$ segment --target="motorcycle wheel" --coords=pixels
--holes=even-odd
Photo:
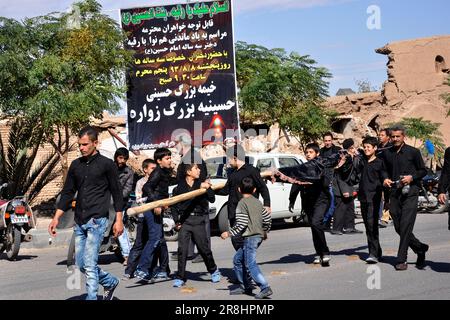
[[[73,233],[71,239],[69,246],[67,255],[67,259],[66,263],[67,267],[71,267],[69,266],[75,265],[75,233]]]
[[[15,227],[11,224],[8,228],[7,233],[7,239],[8,239],[6,247],[6,252],[8,260],[12,261],[16,259],[18,255],[20,249],[21,239],[21,232],[20,228]]]

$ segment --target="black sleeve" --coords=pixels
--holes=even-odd
[[[289,203],[293,205],[294,205],[299,194],[301,190],[301,186],[297,184],[293,184],[290,191],[289,199]]]
[[[414,159],[414,164],[416,169],[416,173],[413,177],[413,180],[420,180],[427,175],[427,171],[421,154],[419,150],[415,150]]]
[[[267,185],[266,184],[262,178],[259,171],[255,168],[253,166],[254,170],[253,169],[252,172],[251,176],[252,178],[255,182],[257,188],[257,192],[259,192],[263,198],[263,202],[265,207],[270,207],[271,203],[270,196]]]
[[[73,161],[69,168],[68,174],[65,182],[57,208],[63,211],[67,211],[68,210],[77,190],[76,191],[75,178],[75,171],[74,166],[76,161]]]
[[[108,161],[107,176],[109,188],[113,199],[114,207],[115,211],[118,212],[122,211],[124,207],[121,189],[119,182],[119,180],[118,173],[116,165],[112,161]]]
[[[208,175],[207,168],[205,161],[202,160],[202,162],[200,166],[200,181],[203,182],[207,179]]]
[[[215,193],[213,189],[211,188],[209,188],[205,191],[207,191],[206,195],[207,195],[208,202],[213,203],[215,202]]]
[[[450,178],[450,148],[447,148],[446,152],[445,150],[444,163],[442,169],[438,187],[438,193],[441,194],[445,193],[450,191],[450,186],[449,182]]]
[[[215,195],[226,196],[230,195],[229,194],[229,190],[230,192],[229,187],[230,189],[229,181],[230,177],[226,182],[225,186],[221,189],[213,191],[215,192]]]
[[[122,195],[124,199],[128,198],[133,189],[133,181],[134,177],[133,172],[130,168],[128,174],[128,175],[123,187],[123,190]]]
[[[169,209],[171,210],[171,214],[175,222],[179,222],[180,216],[180,211],[179,204],[181,203],[178,203],[174,205]],[[176,196],[179,195],[178,188],[179,187],[175,187],[172,192],[172,196]]]
[[[158,168],[153,171],[148,180],[144,185],[142,191],[143,191],[142,196],[143,197],[147,197],[147,202],[151,202],[155,200],[154,190],[155,190],[159,183],[161,179],[161,172]]]

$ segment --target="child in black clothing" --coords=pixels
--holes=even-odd
[[[156,209],[144,213],[144,220],[147,226],[148,234],[148,239],[143,250],[136,270],[134,276],[144,281],[153,281],[156,279],[168,279],[169,269],[168,249],[164,237],[162,218],[164,208],[154,208]],[[172,166],[171,151],[165,148],[160,148],[155,151],[154,156],[157,166],[149,177],[147,182],[143,185],[142,197],[146,197],[148,202],[164,199],[169,197],[168,189],[172,182],[176,182],[175,178],[172,178]],[[156,254],[160,253],[160,259],[161,263],[159,272],[153,272],[152,267],[152,263]]]
[[[208,202],[214,203],[215,199],[215,194],[209,182],[200,182],[200,167],[196,164],[184,164],[184,176],[178,181],[178,185],[174,190],[173,194],[174,196],[193,191],[202,188],[207,190],[207,194],[179,203],[172,207],[172,213],[174,218],[177,223],[177,229],[179,229],[178,240],[178,270],[177,277],[173,283],[173,287],[180,287],[184,285],[186,281],[186,264],[188,256],[189,245],[192,238],[198,249],[199,253],[203,259],[207,269],[211,274],[211,281],[215,283],[220,281],[221,275],[216,265],[210,248],[208,244],[208,239],[205,227],[205,215],[209,215]]]
[[[320,149],[318,145],[314,143],[306,146],[305,155],[308,162],[294,167],[280,168],[278,174],[282,180],[288,181],[290,183],[302,184],[301,191],[302,207],[308,217],[310,223],[316,255],[313,264],[322,264],[322,266],[329,266],[331,258],[324,232],[326,225],[324,218],[330,203],[329,185],[333,174],[333,169],[337,164],[342,165],[345,161],[345,155],[337,154],[327,158],[320,158]]]
[[[380,207],[383,190],[383,181],[388,177],[385,168],[384,161],[376,157],[378,141],[375,137],[368,137],[363,140],[363,144],[365,157],[359,157],[354,159],[354,165],[357,171],[361,173],[361,177],[359,187],[358,197],[360,201],[362,214],[366,230],[369,250],[369,257],[365,260],[369,264],[376,264],[382,256],[382,250],[379,241],[379,230],[378,223]]]

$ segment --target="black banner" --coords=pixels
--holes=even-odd
[[[205,144],[216,138],[221,140],[229,130],[239,130],[236,86],[232,21],[232,8],[230,0],[209,2],[126,9],[121,10],[122,27],[127,33],[126,48],[134,51],[134,61],[127,77],[129,87],[127,95],[128,131],[131,150],[146,150],[164,146],[173,147],[175,135],[185,129],[190,133],[196,145]]]

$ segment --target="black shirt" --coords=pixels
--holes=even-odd
[[[246,163],[240,169],[236,170],[229,176],[227,181],[225,187],[218,191],[215,191],[217,195],[229,195],[228,206],[228,214],[229,218],[235,218],[236,208],[239,201],[242,197],[241,193],[237,190],[240,184],[244,178],[248,177],[252,178],[255,184],[256,188],[256,193],[253,195],[258,198],[260,192],[262,196],[264,201],[264,206],[270,207],[270,195],[267,186],[261,177],[260,172],[256,168],[251,165]]]
[[[419,150],[411,146],[404,144],[400,149],[395,146],[383,152],[380,157],[384,160],[388,176],[392,181],[396,181],[400,180],[400,176],[412,175],[414,181],[410,184],[420,187],[421,179],[426,176],[427,172],[423,159]],[[396,188],[394,184],[392,188]]]
[[[61,198],[57,208],[67,212],[76,192],[78,192],[75,213],[75,222],[80,225],[86,223],[92,218],[109,217],[109,208],[112,196],[116,212],[122,211],[123,205],[122,195],[118,178],[117,168],[113,161],[101,155],[97,152],[95,155],[88,157],[82,157],[73,161],[70,166],[65,184],[61,194]]]
[[[364,157],[359,166],[358,171],[361,172],[361,177],[359,185],[358,199],[362,202],[372,202],[377,193],[381,198],[381,196],[383,189],[383,184],[384,180],[388,178],[387,173],[385,167],[384,161],[378,158],[377,158],[370,162]]]
[[[147,181],[144,185],[142,191],[142,198],[147,197],[147,202],[150,202],[164,199],[169,198],[169,194],[168,190],[169,186],[176,183],[176,179],[172,175],[172,169],[162,168],[158,165],[155,169],[151,174]]]
[[[338,153],[343,148],[333,145],[329,148],[324,147],[320,149],[320,157],[325,158],[330,157]]]
[[[173,217],[175,221],[183,222],[188,217],[190,213],[194,213],[197,215],[205,215],[209,214],[209,207],[208,202],[214,203],[215,199],[215,192],[210,188],[207,189],[207,193],[189,200],[181,202],[175,205],[171,208]],[[201,183],[200,179],[196,179],[191,187],[187,182],[185,178],[179,181],[177,186],[173,192],[173,196],[182,194],[196,190],[201,188]]]

